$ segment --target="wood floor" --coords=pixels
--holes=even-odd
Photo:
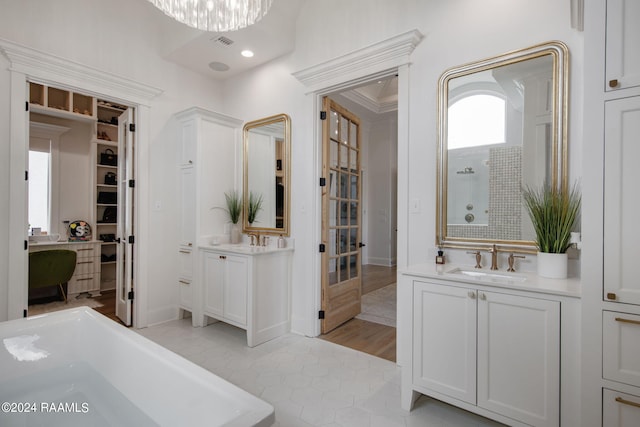
[[[98,302],[104,305],[93,309],[97,311],[109,318],[121,324],[123,324],[120,319],[116,315],[115,311],[116,293],[115,289],[108,291],[101,291],[102,295],[94,298]]]
[[[320,336],[319,338],[382,358],[396,363],[396,328],[354,318],[328,333]],[[362,295],[369,293],[388,285],[396,282],[396,268],[370,265],[362,265]]]

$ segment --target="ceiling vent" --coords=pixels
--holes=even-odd
[[[224,36],[220,36],[212,40],[216,43],[221,44],[225,46],[229,46],[233,44],[235,42],[234,41]]]

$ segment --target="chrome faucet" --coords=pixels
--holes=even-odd
[[[487,252],[491,253],[491,265],[490,269],[493,270],[498,270],[497,259],[498,250],[496,245],[495,244],[491,246],[493,247]]]

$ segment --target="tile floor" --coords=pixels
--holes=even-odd
[[[244,331],[223,323],[216,323],[203,328],[193,328],[189,319],[182,319],[136,331],[275,406],[276,425],[281,427],[330,426],[370,426],[374,427],[413,426],[451,427],[456,426],[495,426],[502,425],[426,397],[421,397],[412,412],[405,412],[400,407],[400,370],[394,363],[322,340],[290,334],[253,348],[247,347]]]

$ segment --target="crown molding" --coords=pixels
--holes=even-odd
[[[140,105],[148,105],[150,101],[163,92],[163,90],[141,83],[50,54],[46,53],[0,38],[0,50],[10,62],[10,71],[22,73],[26,75],[29,80],[46,84],[54,82],[59,86],[64,86],[70,89],[81,88],[84,93],[93,92],[94,96],[108,93],[110,97],[133,102]]]
[[[362,106],[375,114],[383,114],[397,110],[398,106],[397,97],[395,97],[393,101],[386,101],[380,102],[362,93],[356,89],[353,90],[344,92],[343,91],[342,96]]]
[[[235,118],[230,116],[215,112],[199,107],[192,107],[174,114],[176,118],[181,121],[185,121],[197,116],[212,122],[231,127],[241,127],[244,122],[240,119]]]
[[[349,82],[348,86],[352,86],[360,80],[368,80],[375,76],[379,77],[387,75],[400,66],[410,63],[410,55],[424,36],[417,30],[412,30],[333,59],[293,73],[291,74],[308,88],[308,92],[318,92],[328,88],[341,89],[340,85],[347,81]]]

